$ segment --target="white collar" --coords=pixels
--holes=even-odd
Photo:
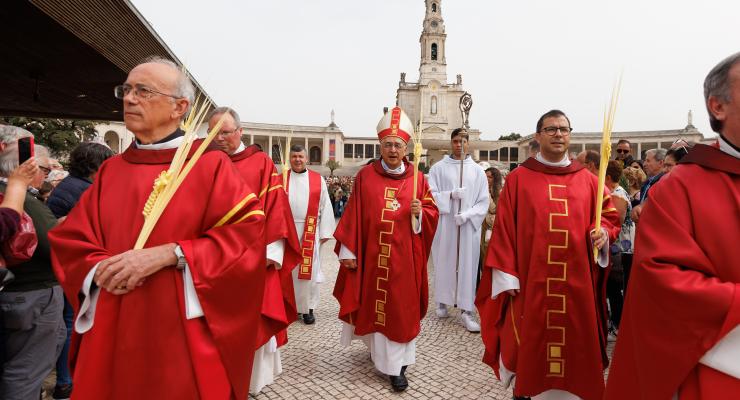
[[[162,143],[148,144],[142,144],[135,141],[136,148],[143,150],[160,150],[178,148],[184,139],[184,136],[178,136],[178,137],[168,141]]]
[[[381,164],[384,170],[392,174],[397,175],[401,174],[405,172],[405,164],[402,162],[398,168],[392,169],[381,159]]]
[[[538,152],[535,157],[536,160],[548,166],[555,167],[567,167],[571,164],[571,160],[569,159],[567,151],[566,153],[561,161],[554,163],[546,160],[542,157],[541,152]]]
[[[246,148],[245,144],[242,141],[239,146],[236,150],[232,155],[236,155],[244,151]]]
[[[740,152],[738,151],[734,148],[727,142],[726,142],[722,136],[719,136],[719,149],[723,152],[736,158],[740,158]]]

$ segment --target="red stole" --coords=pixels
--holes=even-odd
[[[309,197],[306,216],[305,217],[304,230],[302,235],[301,250],[302,260],[298,272],[298,279],[305,280],[310,280],[312,273],[314,249],[315,249],[315,240],[318,221],[318,215],[321,192],[321,175],[308,169],[306,172],[309,178]],[[289,193],[290,174],[294,172],[289,169],[285,187],[286,193]]]

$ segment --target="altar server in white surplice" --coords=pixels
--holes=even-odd
[[[300,145],[292,145],[290,151],[290,169],[287,173],[286,182],[286,187],[300,245],[302,260],[293,271],[293,278],[297,311],[301,314],[305,324],[313,324],[315,320],[314,312],[319,302],[319,284],[325,280],[320,267],[320,245],[332,238],[335,227],[335,220],[325,181],[317,172],[311,171],[306,168],[306,149]]]
[[[477,272],[480,252],[481,227],[487,213],[489,204],[488,185],[484,170],[468,155],[468,132],[461,127],[452,131],[451,142],[452,157],[446,156],[431,167],[429,174],[429,183],[439,210],[439,222],[432,247],[432,255],[435,272],[435,301],[437,305],[436,315],[441,318],[449,317],[447,306],[456,305],[462,310],[461,319],[466,329],[471,332],[480,332],[480,327],[473,315]],[[461,186],[461,162],[463,178]],[[459,263],[456,259],[459,253]]]

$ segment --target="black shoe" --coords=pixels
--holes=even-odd
[[[70,398],[72,390],[72,385],[60,385],[55,387],[52,398],[55,400],[67,400]]]
[[[405,377],[405,372],[407,368],[407,366],[403,366],[401,370],[401,371],[400,375]]]
[[[408,382],[402,371],[401,375],[395,376],[389,376],[389,377],[392,387],[394,391],[399,392],[405,391],[408,387]]]
[[[315,319],[312,308],[310,309],[308,314],[303,314],[303,322],[308,325],[313,324],[315,323]]]
[[[514,395],[513,398],[513,400],[531,400],[531,398],[530,397],[518,396]]]

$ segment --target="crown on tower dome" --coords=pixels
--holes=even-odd
[[[377,133],[380,141],[388,137],[398,137],[406,143],[410,140],[414,128],[413,124],[404,111],[400,107],[396,106],[389,112],[384,114],[377,126]]]

